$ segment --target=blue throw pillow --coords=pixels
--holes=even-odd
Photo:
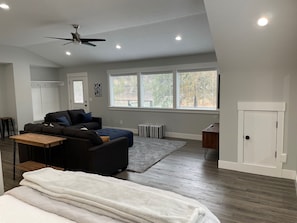
[[[85,113],[81,114],[83,115],[83,122],[88,122],[92,121],[92,114],[90,111],[89,113]]]
[[[70,126],[70,124],[68,120],[65,116],[62,116],[55,119],[59,122],[61,122],[62,125],[66,126]]]

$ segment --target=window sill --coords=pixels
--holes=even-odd
[[[202,114],[219,114],[219,109],[210,110],[202,109],[198,110],[194,109],[165,109],[147,108],[141,108],[123,107],[109,107],[109,110],[116,111],[129,111],[142,112],[146,112],[165,113],[179,113]]]

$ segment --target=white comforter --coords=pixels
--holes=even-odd
[[[204,206],[195,200],[184,197],[175,193],[157,189],[110,177],[106,177],[94,174],[89,174],[81,172],[60,171],[49,168],[45,168],[40,170],[24,173],[24,179],[20,184],[32,188],[45,194],[58,202],[70,204],[78,208],[82,208],[97,215],[104,215],[119,222],[160,223],[188,223],[209,222],[216,223],[220,221]],[[88,222],[81,219],[71,218],[82,222]]]
[[[12,196],[8,195],[4,195],[0,197],[0,222],[3,223],[42,223],[73,223],[75,222],[65,218],[52,213],[47,212],[38,208],[27,204],[19,200]]]

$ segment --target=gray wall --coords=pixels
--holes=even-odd
[[[284,169],[297,170],[297,139],[296,135],[297,113],[297,102],[296,98],[297,80],[297,47],[296,43],[297,35],[297,30],[292,27],[297,27],[297,1],[289,0],[248,0],[228,0],[228,5],[225,1],[205,0],[205,4],[211,31],[221,72],[221,98],[220,121],[220,160],[226,161],[237,162],[237,101],[279,102],[282,101],[286,102],[287,108],[285,114],[285,124],[284,149],[288,156],[287,162],[284,166]],[[268,13],[270,21],[267,27],[260,28],[256,26],[257,19],[264,13]]]
[[[92,111],[94,115],[102,117],[104,126],[121,127],[121,128],[136,129],[138,124],[146,122],[159,123],[165,123],[167,132],[176,133],[180,136],[188,134],[194,136],[201,135],[201,130],[211,123],[220,121],[219,120],[218,112],[210,114],[202,113],[199,114],[195,113],[160,112],[148,112],[120,110],[112,110],[108,108],[108,81],[107,70],[114,69],[123,69],[132,68],[164,66],[168,65],[185,64],[209,62],[216,62],[215,54],[206,54],[202,55],[179,57],[147,60],[128,62],[101,64],[79,67],[65,68],[60,70],[60,80],[66,81],[66,77],[67,73],[87,72],[89,80],[89,95],[92,100],[90,103],[90,111]],[[93,90],[95,81],[102,83],[103,89],[103,97],[94,97],[94,92]],[[62,105],[64,109],[68,109],[68,92],[66,84],[62,90]],[[123,124],[119,124],[122,119]]]

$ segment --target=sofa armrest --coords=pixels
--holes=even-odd
[[[102,118],[100,117],[92,117],[92,121],[95,122],[97,122],[99,125],[99,129],[102,129]]]
[[[87,171],[93,173],[105,175],[111,175],[121,170],[126,170],[128,163],[128,138],[124,137],[119,138],[115,139],[97,146],[92,147],[88,149],[88,164]]]

